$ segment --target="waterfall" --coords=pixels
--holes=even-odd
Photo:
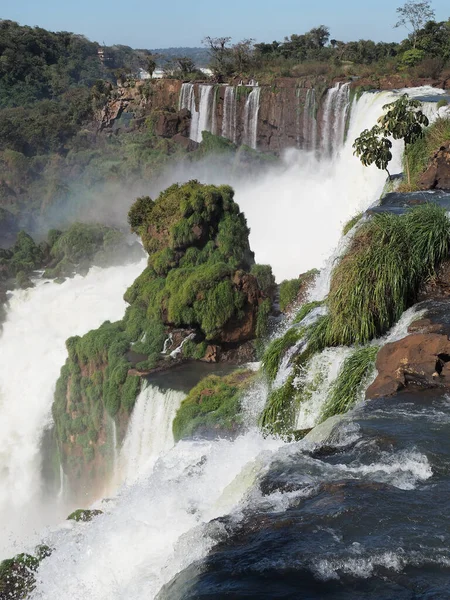
[[[250,242],[258,263],[271,264],[278,281],[295,277],[313,268],[322,268],[341,238],[342,227],[346,221],[357,213],[366,209],[380,198],[386,179],[386,174],[374,166],[364,167],[353,153],[352,144],[361,131],[376,124],[385,104],[396,99],[400,93],[391,92],[363,93],[353,105],[350,115],[346,140],[341,139],[339,150],[336,154],[306,153],[300,150],[291,149],[284,154],[283,163],[277,172],[270,171],[249,182],[237,182],[235,198],[251,225]],[[392,173],[400,172],[403,143],[395,140],[393,147]],[[261,208],[277,206],[270,213],[270,235],[267,234],[267,212]],[[341,125],[344,120],[341,116],[338,121],[342,131]],[[334,89],[333,94],[337,94],[338,90]]]
[[[197,109],[195,95],[195,88],[194,84],[186,83],[182,85],[180,94],[179,105],[180,109],[187,108],[191,113],[190,139],[200,143],[202,140],[202,133],[204,130],[211,132],[213,124],[213,104],[215,99],[214,86],[202,84],[198,86],[199,96],[198,111]]]
[[[164,390],[149,383],[141,392],[137,400],[123,445],[120,458],[121,478],[130,484],[147,473],[160,455],[168,451],[174,444],[172,429],[172,422],[181,403],[185,396],[183,392],[168,389]]]
[[[433,510],[433,494],[443,477],[442,462],[450,453],[436,454],[439,472],[435,479],[427,457],[416,449],[417,436],[429,421],[410,417],[404,399],[395,415],[397,422],[388,430],[385,426],[396,400],[389,399],[384,413],[377,402],[376,416],[367,427],[368,415],[349,416],[321,457],[318,442],[287,443],[261,434],[254,425],[266,391],[256,387],[243,400],[248,430],[234,440],[185,440],[173,446],[170,424],[181,399],[177,392],[148,386],[139,395],[121,454],[127,483],[114,498],[100,506],[105,513],[90,523],[70,524],[49,532],[47,543],[56,550],[41,564],[32,600],[77,600],[81,595],[97,600],[152,600],[177,573],[194,566],[180,577],[161,598],[223,597],[225,586],[237,597],[296,597],[299,593],[312,598],[346,594],[345,577],[351,575],[349,587],[356,591],[350,598],[381,598],[381,594],[367,595],[354,578],[364,583],[374,572],[374,564],[382,566],[380,576],[375,572],[378,590],[391,569],[395,579],[385,598],[400,597],[397,592],[405,579],[408,587],[403,597],[411,597],[410,579],[398,573],[402,566],[405,526],[394,553],[377,546],[380,536],[373,537],[373,523],[395,523],[411,518],[405,506],[415,511],[421,495],[429,511]],[[362,130],[375,124],[384,104],[396,98],[396,92],[365,94],[354,104],[346,141],[339,152],[319,158],[312,153],[288,152],[283,167],[237,189],[236,197],[252,228],[252,242],[258,261],[274,264],[278,279],[295,276],[309,267],[327,265],[311,296],[319,298],[326,294],[332,262],[330,257],[339,240],[343,222],[359,210],[364,210],[379,199],[386,175],[375,168],[364,168],[352,153],[352,142]],[[326,370],[322,388],[311,395],[310,412],[299,415],[298,425],[315,424],[323,401],[348,351],[337,347],[317,356],[306,376],[312,384],[316,374]],[[425,561],[426,567],[448,564],[446,528],[414,527],[410,563],[414,568],[419,557],[417,535],[433,536],[431,560]],[[434,490],[418,493],[415,504],[398,491],[410,490],[431,479]],[[397,513],[386,519],[372,511],[388,495]],[[433,427],[448,425],[448,401],[437,408]],[[405,449],[395,447],[405,442],[394,434],[402,418],[407,421],[403,433],[414,429]],[[275,581],[271,574],[279,572],[289,581],[299,572],[294,588],[283,590],[281,577]],[[400,166],[402,144],[394,144],[394,169]],[[448,482],[436,509],[441,514],[448,494]],[[366,444],[362,432],[363,428],[381,431],[378,439],[370,432]],[[341,445],[342,452],[329,458],[332,444]],[[447,445],[448,431],[443,430],[440,441]],[[387,539],[398,540],[398,526]],[[267,233],[267,216],[270,210],[270,237]],[[395,334],[403,332],[408,316]],[[200,582],[205,586],[197,593],[195,586]],[[355,515],[364,526],[355,527]],[[215,552],[203,562],[213,547]],[[430,445],[429,434],[424,445]]]
[[[244,110],[244,144],[255,150],[257,147],[258,118],[260,102],[260,87],[254,87],[247,98]]]
[[[215,86],[213,86],[212,93],[213,97],[211,113],[211,133],[215,135],[218,135],[217,115],[217,106],[218,88]]]
[[[104,269],[92,268],[86,277],[76,276],[59,285],[43,280],[37,281],[34,289],[13,291],[7,309],[7,317],[0,340],[0,471],[2,475],[0,490],[0,524],[3,532],[0,541],[0,559],[11,551],[10,543],[19,545],[27,535],[47,523],[57,522],[62,516],[61,511],[47,504],[42,505],[43,483],[40,478],[40,444],[44,430],[51,421],[51,409],[55,384],[67,354],[65,342],[68,337],[82,334],[100,325],[105,319],[116,320],[122,317],[126,306],[122,296],[127,288],[145,267],[145,261],[138,264]]]
[[[115,470],[118,460],[118,444],[117,427],[116,422],[114,418],[111,418],[112,432],[112,446],[113,454],[113,467]]]
[[[316,112],[317,108],[316,103],[316,95],[314,87],[307,90],[307,91],[303,115],[303,149],[313,151],[316,149],[317,141],[317,127]]]
[[[322,145],[322,149],[325,155],[330,155],[336,152],[341,147],[344,140],[346,122],[350,106],[349,102],[350,98],[350,84],[338,82],[333,88],[328,90],[325,102],[323,120]]]
[[[236,141],[236,125],[237,115],[236,88],[233,86],[226,86],[225,90],[223,108],[222,135],[224,137],[235,143]]]

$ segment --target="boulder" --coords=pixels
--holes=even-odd
[[[450,142],[449,142],[439,148],[432,158],[426,170],[419,179],[418,185],[421,190],[431,190],[435,189],[450,190]]]
[[[426,388],[442,388],[450,391],[450,341],[446,334],[434,333],[414,333],[398,341],[386,344],[378,353],[376,363],[378,374],[375,380],[368,389],[366,393],[366,398],[372,398],[390,396],[407,387]],[[422,325],[431,327],[431,323],[422,320]]]

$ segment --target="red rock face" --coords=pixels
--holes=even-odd
[[[376,364],[378,374],[375,380],[366,392],[366,398],[373,398],[392,395],[408,386],[429,388],[438,387],[450,390],[450,342],[446,334],[426,333],[412,334],[396,342],[386,344],[378,353]],[[423,320],[422,324],[426,331],[427,325]]]
[[[423,190],[439,189],[450,190],[450,141],[437,151],[431,160],[427,170],[424,172],[419,181],[419,188]]]

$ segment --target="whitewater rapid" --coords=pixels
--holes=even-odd
[[[85,277],[78,275],[58,285],[52,281],[38,280],[34,289],[12,291],[7,308],[7,317],[0,339],[0,526],[2,533],[0,540],[0,558],[22,551],[33,540],[44,525],[57,522],[66,515],[58,507],[43,501],[40,446],[44,429],[51,423],[51,408],[56,381],[67,354],[65,342],[68,337],[83,334],[106,321],[122,319],[126,305],[123,295],[127,288],[145,267],[145,261],[136,264],[102,269],[93,267]]]

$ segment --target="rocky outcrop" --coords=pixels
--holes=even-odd
[[[422,190],[431,190],[435,189],[450,190],[450,142],[449,142],[441,147],[433,156],[426,170],[422,175],[418,183],[418,187]]]
[[[378,353],[376,363],[378,374],[375,380],[366,392],[366,398],[389,396],[407,387],[424,388],[440,388],[450,391],[450,342],[446,334],[426,332],[412,334],[398,341],[386,344]],[[425,330],[430,326],[423,322]],[[431,327],[432,332],[437,328]]]
[[[148,254],[148,266],[126,292],[124,298],[129,305],[122,320],[114,323],[107,322],[82,337],[69,338],[66,344],[69,357],[61,372],[56,388],[53,413],[60,454],[69,487],[81,498],[87,495],[91,499],[101,494],[103,485],[108,479],[115,447],[124,437],[131,412],[141,387],[141,377],[178,367],[182,361],[223,362],[247,361],[254,358],[254,339],[264,334],[271,306],[271,299],[262,282],[274,279],[269,266],[255,264],[248,240],[249,232],[244,215],[233,200],[234,192],[229,186],[202,185],[195,180],[182,185],[175,184],[162,193],[155,201],[148,197],[138,198],[129,211],[129,222],[133,232],[139,235]]]
[[[167,138],[173,138],[174,136],[181,135],[188,139],[190,129],[191,117],[190,113],[187,109],[183,109],[178,112],[167,110],[155,115],[155,126],[154,130],[156,135]]]

